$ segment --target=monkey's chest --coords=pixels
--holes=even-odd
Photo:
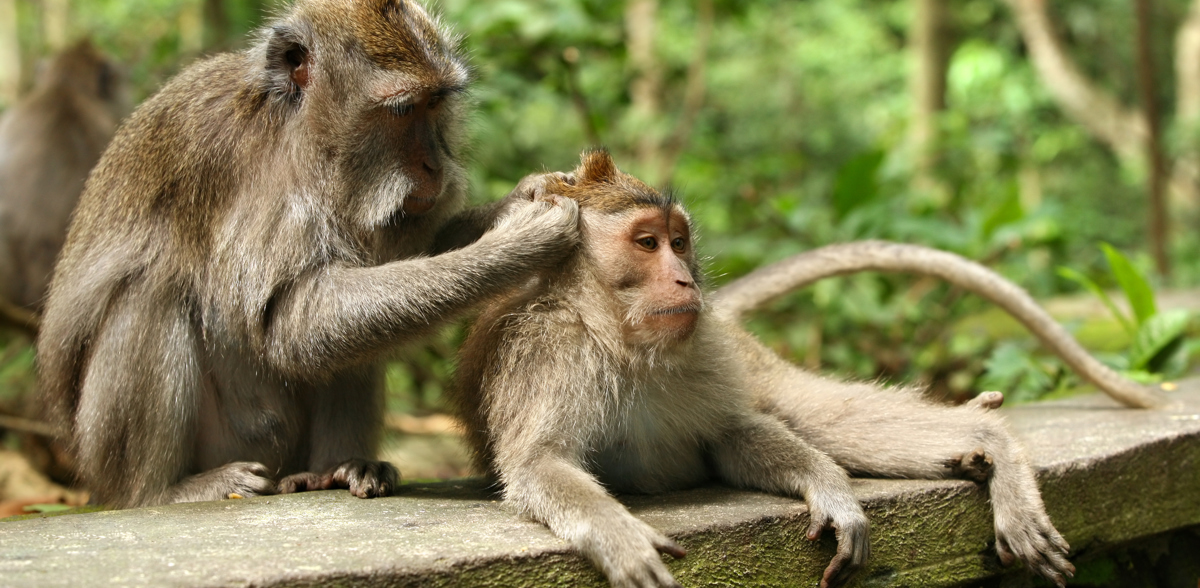
[[[593,471],[604,484],[615,491],[625,493],[655,493],[692,487],[703,483],[710,478],[707,437],[704,424],[675,419],[674,415],[641,409],[626,415],[600,446],[592,459]]]

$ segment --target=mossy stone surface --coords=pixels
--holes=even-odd
[[[336,491],[72,515],[0,523],[0,584],[7,586],[459,586],[504,587],[604,586],[603,577],[565,543],[499,501],[480,480],[408,485],[395,497],[363,501]],[[1128,410],[1096,395],[1006,409],[1005,413],[1036,464],[1050,516],[1072,545],[1074,555],[1200,523],[1200,380],[1181,382],[1174,409],[1157,411]],[[806,541],[807,510],[801,501],[716,486],[665,495],[623,499],[635,514],[679,540],[690,553],[668,565],[685,586],[814,586],[834,551],[833,538]],[[984,491],[965,481],[863,480],[853,482],[872,522],[873,560],[856,584],[860,586],[954,586],[1017,571],[1001,569],[992,547],[991,515]]]

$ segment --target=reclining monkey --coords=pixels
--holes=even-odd
[[[995,515],[996,547],[1004,564],[1018,559],[1060,586],[1075,570],[1065,557],[1070,548],[1047,517],[1031,467],[998,415],[989,413],[1004,397],[991,392],[963,407],[935,406],[911,392],[883,391],[869,384],[841,382],[812,375],[783,361],[748,334],[705,307],[688,215],[678,203],[617,169],[605,151],[587,153],[573,175],[550,179],[543,191],[578,202],[584,243],[563,265],[547,270],[539,280],[486,308],[462,348],[459,369],[450,395],[480,466],[503,483],[505,498],[576,546],[618,587],[677,586],[658,554],[684,555],[683,548],[633,516],[606,491],[654,493],[690,487],[715,479],[734,486],[805,498],[811,513],[810,540],[827,528],[836,529],[838,552],[823,574],[821,586],[839,585],[865,563],[869,554],[868,523],[850,488],[846,471],[884,477],[939,478],[957,476],[987,483]],[[726,314],[750,307],[731,303]]]

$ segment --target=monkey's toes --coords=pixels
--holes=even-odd
[[[949,468],[954,476],[974,481],[981,484],[986,482],[992,473],[993,461],[980,447],[970,452],[952,457],[944,463],[945,467]]]
[[[397,469],[388,462],[371,460],[353,459],[345,462],[336,468],[332,475],[332,482],[340,487],[348,488],[351,493],[360,498],[370,498],[386,496],[390,496],[399,482],[400,475]]]
[[[974,398],[967,402],[967,406],[983,409],[997,409],[1003,404],[1004,396],[1001,392],[995,391],[982,392]]]
[[[302,472],[285,477],[280,480],[277,486],[277,493],[284,494],[329,489],[334,485],[331,476],[318,474],[311,472]]]

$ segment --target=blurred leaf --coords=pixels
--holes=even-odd
[[[1018,188],[1015,182],[1010,182],[1006,197],[986,218],[981,227],[982,235],[985,241],[991,238],[998,228],[1022,220],[1026,215],[1020,201]]]
[[[1153,372],[1158,372],[1171,354],[1182,348],[1182,340],[1190,318],[1188,310],[1176,309],[1153,315],[1139,327],[1130,351],[1130,367],[1135,370],[1146,368]]]
[[[1136,334],[1137,328],[1115,305],[1105,291],[1089,278],[1081,273],[1067,267],[1060,267],[1057,271],[1058,275],[1066,279],[1076,282],[1097,296],[1119,322],[1126,331],[1132,336]]]
[[[832,199],[836,216],[839,220],[852,211],[875,200],[880,195],[877,174],[884,157],[884,152],[880,150],[872,150],[860,154],[841,166],[837,173],[833,190]]]
[[[1036,400],[1050,390],[1053,385],[1053,379],[1047,369],[1034,359],[1031,353],[1014,343],[1001,343],[984,363],[986,371],[979,383],[980,389],[1001,391],[1015,402],[1022,402]]]
[[[28,513],[50,513],[67,511],[72,509],[74,507],[64,504],[36,504],[24,506],[23,510]]]
[[[1135,268],[1124,255],[1107,243],[1100,243],[1113,273],[1125,294],[1134,312],[1139,326],[1157,313],[1153,291],[1145,277]]]

